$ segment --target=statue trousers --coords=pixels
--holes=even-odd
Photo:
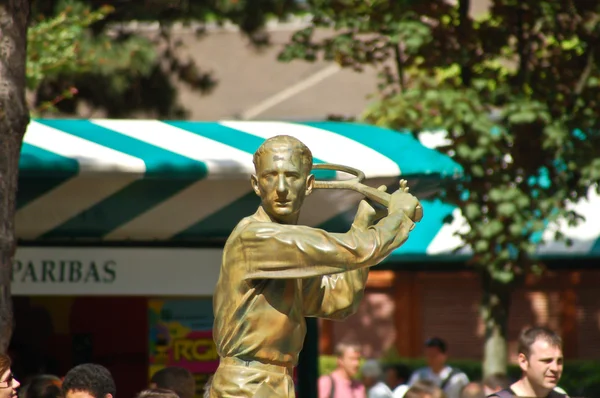
[[[212,380],[210,391],[210,398],[295,398],[294,384],[292,379],[293,367],[287,367],[264,363],[256,361],[247,361],[233,357],[221,358],[219,366]]]

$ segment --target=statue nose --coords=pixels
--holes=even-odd
[[[284,178],[280,176],[278,179],[277,186],[277,191],[280,192],[284,192],[286,191],[285,178]]]

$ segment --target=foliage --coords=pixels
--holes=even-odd
[[[600,364],[596,361],[566,361],[563,374],[559,384],[564,389],[573,397],[582,396],[595,397],[600,395]],[[450,366],[457,367],[467,374],[470,380],[482,380],[482,367],[480,361],[470,360],[449,360]],[[387,359],[381,361],[383,365],[394,364],[403,364],[409,367],[413,371],[418,368],[426,366],[425,360],[421,358],[400,358],[396,357]],[[319,375],[330,374],[336,367],[336,358],[333,356],[319,356]],[[520,368],[516,365],[509,365],[507,374],[516,381],[520,376]]]
[[[94,110],[99,109],[105,111],[108,117],[127,117],[136,111],[148,111],[161,118],[180,118],[186,115],[177,102],[176,82],[180,82],[202,94],[209,94],[218,82],[213,72],[203,70],[192,60],[181,55],[182,42],[174,37],[173,30],[176,23],[195,24],[198,39],[202,36],[208,23],[219,24],[229,23],[236,25],[258,46],[268,45],[268,36],[261,30],[268,19],[283,17],[299,9],[293,0],[200,1],[177,1],[167,0],[106,2],[112,5],[97,8],[98,2],[93,0],[52,0],[33,2],[33,22],[29,35],[30,51],[29,86],[36,94],[36,106],[42,111],[54,108],[64,113],[81,114],[80,104],[84,103]],[[136,28],[132,23],[158,27],[144,31]]]
[[[133,36],[122,40],[116,40],[106,34],[94,35],[90,28],[93,24],[103,20],[114,11],[114,7],[104,6],[93,10],[88,6],[72,0],[65,0],[57,4],[56,13],[48,18],[38,13],[28,30],[27,77],[28,89],[37,91],[37,112],[49,111],[61,101],[70,99],[78,93],[77,84],[78,79],[89,78],[94,75],[113,76],[112,83],[134,75],[148,75],[156,58],[155,52],[148,40]]]
[[[493,0],[488,14],[477,19],[469,14],[470,0],[459,0],[453,4],[441,0],[409,1],[314,0],[309,2],[315,17],[312,26],[296,32],[280,57],[282,61],[327,59],[359,71],[369,65],[381,70],[381,82],[374,102],[363,116],[366,121],[419,135],[424,131],[445,130],[447,143],[439,149],[455,159],[465,170],[464,178],[443,192],[445,200],[458,206],[469,228],[458,234],[474,253],[471,263],[483,272],[486,290],[482,310],[488,335],[494,332],[505,334],[510,295],[506,292],[528,272],[540,273],[544,266],[534,254],[544,231],[562,218],[573,226],[585,216],[571,211],[570,204],[586,197],[589,189],[600,182],[600,159],[597,155],[600,137],[600,2],[554,1],[527,2],[512,0]],[[326,39],[314,40],[314,34],[321,27],[333,32]],[[556,232],[552,238],[570,243],[555,227]]]
[[[447,192],[447,200],[457,203],[472,229],[461,236],[476,251],[475,262],[486,266],[497,279],[509,282],[514,274],[524,272],[536,245],[530,238],[545,228],[544,221],[566,217],[575,223],[579,217],[566,209],[566,204],[586,196],[589,186],[600,180],[600,165],[594,150],[600,142],[600,73],[598,67],[600,56],[595,48],[600,42],[600,5],[574,2],[543,2],[540,8],[509,0],[496,0],[489,18],[477,21],[464,14],[465,0],[454,6],[439,1],[411,2],[373,1],[369,8],[358,1],[324,0],[312,2],[315,13],[314,25],[296,33],[281,55],[283,61],[298,58],[314,60],[320,52],[323,57],[360,70],[367,64],[380,65],[392,76],[386,61],[393,59],[395,50],[401,48],[401,67],[394,82],[386,79],[382,87],[387,89],[365,114],[367,121],[417,133],[440,128],[448,132],[449,145],[440,148],[465,167],[466,178]],[[316,43],[311,40],[315,28],[323,26],[343,30],[331,37]],[[410,84],[403,89],[397,83],[410,78]]]
[[[39,16],[28,30],[27,77],[27,84],[29,89],[33,89],[39,86],[44,79],[96,70],[102,70],[113,72],[125,69],[131,62],[131,57],[136,55],[136,46],[131,40],[116,46],[106,37],[97,38],[92,36],[87,29],[94,23],[106,18],[114,9],[109,6],[103,6],[95,10],[91,10],[79,3],[67,1],[60,5],[58,13],[50,18]],[[151,62],[152,58],[146,57],[143,62]]]

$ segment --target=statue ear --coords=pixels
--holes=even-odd
[[[305,195],[308,196],[311,194],[314,188],[314,186],[315,178],[313,174],[311,174],[307,177],[306,190]]]
[[[253,174],[251,177],[251,184],[254,191],[256,195],[260,196],[260,191],[258,183],[258,179],[256,175]]]

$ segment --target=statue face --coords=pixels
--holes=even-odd
[[[288,147],[281,145],[269,149],[263,153],[257,165],[256,175],[252,175],[252,185],[256,194],[261,197],[263,208],[273,220],[282,223],[296,223],[305,196],[311,193],[313,186],[314,178],[305,167],[300,152],[292,150]]]

